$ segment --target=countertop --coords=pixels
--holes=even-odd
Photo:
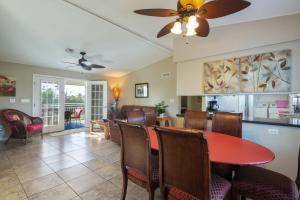
[[[292,127],[296,127],[300,128],[300,118],[283,118],[279,119],[263,118],[253,118],[247,117],[249,118],[244,118],[243,121],[245,123],[250,123],[259,124],[270,125],[285,126]],[[184,115],[182,114],[178,114],[177,117],[184,117]],[[211,120],[211,117],[208,117],[209,120]]]

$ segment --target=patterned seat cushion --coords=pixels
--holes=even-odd
[[[232,184],[234,189],[240,194],[247,197],[258,200],[299,200],[299,195],[297,187],[294,181],[283,175],[260,167],[250,166],[246,167],[242,167],[238,172],[234,179]]]
[[[147,176],[143,173],[135,169],[128,167],[127,172],[129,177],[134,178],[136,183],[142,186],[146,186],[144,185],[148,182],[147,180]],[[159,181],[159,157],[157,155],[153,155],[151,156],[152,172],[152,182],[158,183]]]
[[[230,191],[231,185],[227,180],[216,175],[212,175],[211,180],[211,200],[223,200],[226,196],[229,191]],[[169,190],[169,194],[171,197],[172,198],[178,200],[199,200],[198,198],[177,188],[175,187],[170,187]]]

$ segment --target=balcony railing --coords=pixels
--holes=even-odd
[[[73,113],[77,110],[83,110],[82,113],[85,113],[85,103],[65,103],[65,111],[71,111]]]

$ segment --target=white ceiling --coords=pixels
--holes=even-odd
[[[129,72],[143,67],[156,62],[172,55],[172,36],[170,35],[160,39],[156,39],[157,32],[166,24],[172,20],[172,18],[162,18],[148,17],[134,14],[133,11],[137,9],[148,8],[176,8],[176,0],[109,0],[111,1],[98,0],[0,0],[0,22],[1,26],[0,37],[0,60],[5,61],[39,66],[81,71],[81,68],[70,68],[61,62],[72,55],[65,52],[65,48],[72,48],[78,51],[83,50],[87,51],[95,63],[107,66],[105,70],[95,70],[93,73],[115,76],[119,76]],[[249,21],[264,19],[273,17],[300,13],[300,0],[250,0],[252,6],[239,13],[216,20],[210,20],[211,27],[220,26]]]

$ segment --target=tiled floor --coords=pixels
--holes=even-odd
[[[3,200],[53,200],[77,200],[81,199],[86,200],[119,200],[121,195],[122,180],[122,176],[120,168],[120,147],[113,143],[104,139],[102,134],[98,135],[91,135],[85,132],[65,134],[54,134],[46,136],[43,141],[38,137],[25,145],[20,141],[10,141],[9,145],[0,144],[0,199]],[[139,200],[148,199],[148,195],[145,190],[129,182],[127,197],[128,200]],[[159,199],[159,189],[156,192],[156,199]]]

